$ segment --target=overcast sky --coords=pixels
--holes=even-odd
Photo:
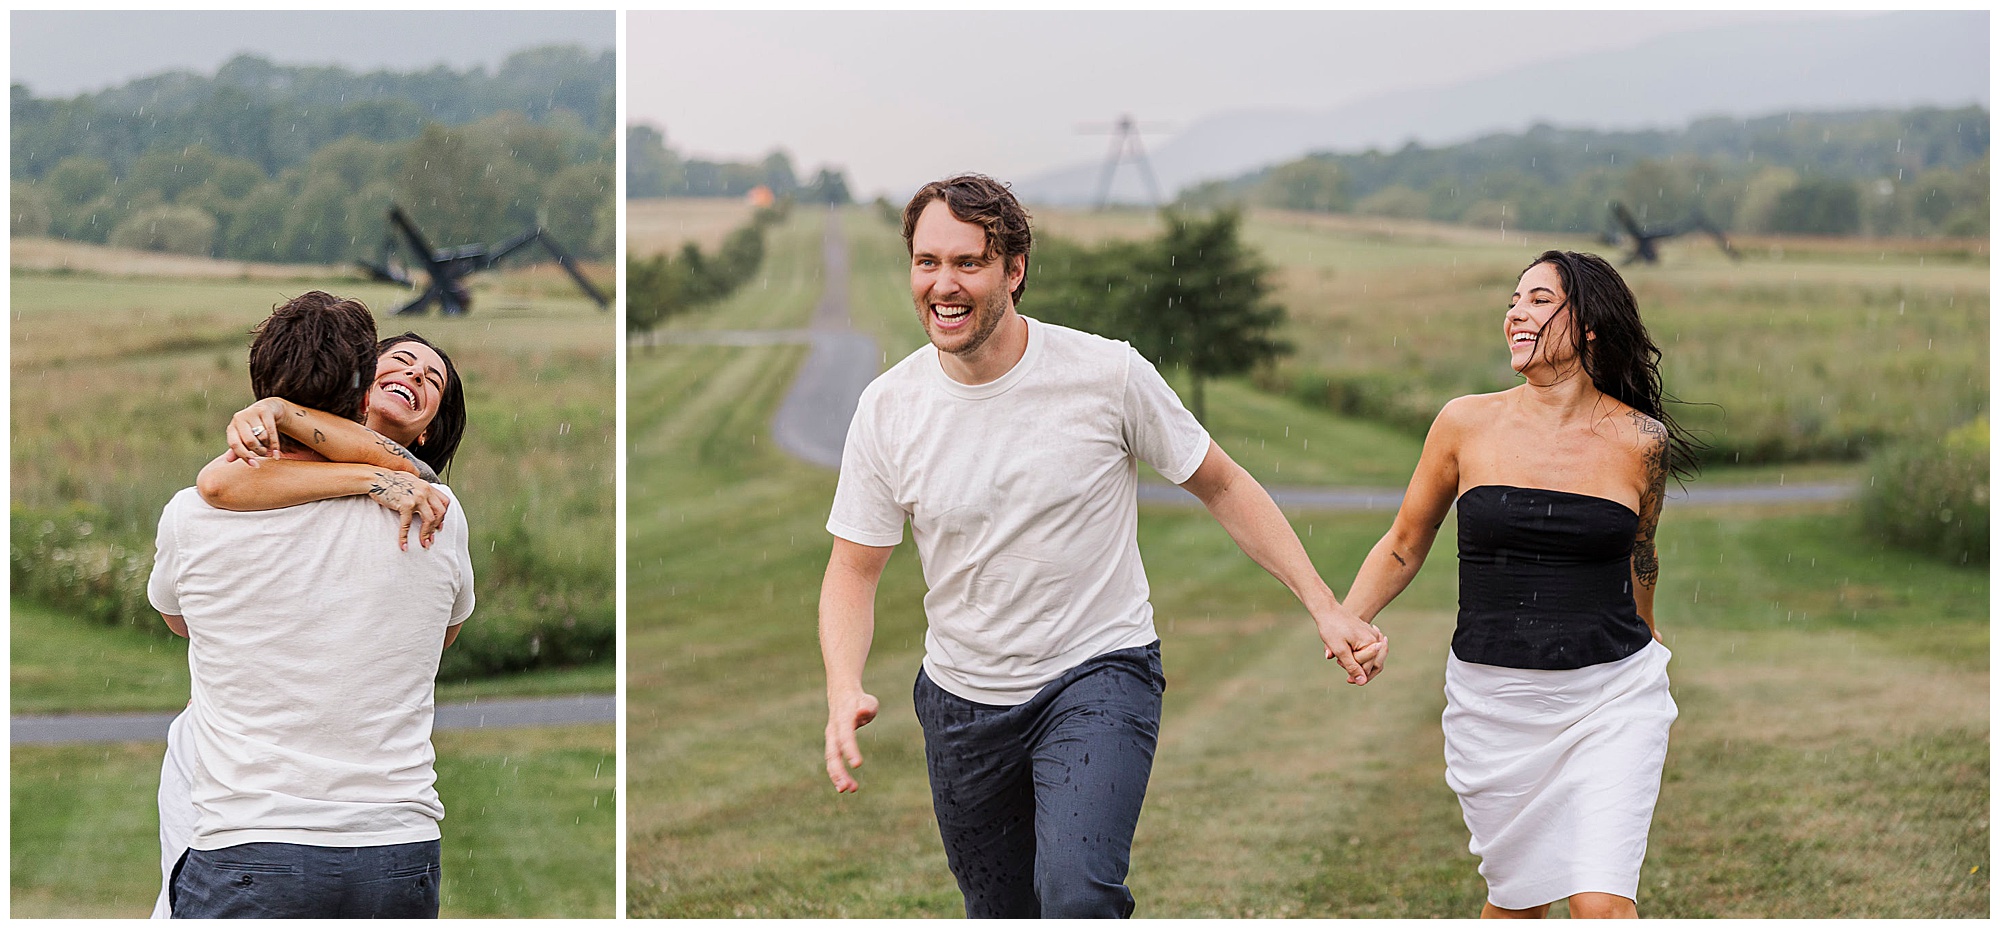
[[[341,65],[353,70],[422,70],[442,63],[460,71],[481,64],[490,70],[515,50],[546,44],[578,44],[595,51],[614,48],[617,22],[612,12],[518,12],[496,11],[396,12],[15,12],[10,13],[10,81],[25,84],[39,97],[63,97],[99,90],[176,68],[210,74],[237,54],[250,53],[287,65]]]
[[[964,167],[956,151],[980,150],[985,170],[1005,178],[1103,158],[1111,139],[1079,131],[1083,124],[1107,124],[1125,112],[1166,131],[1146,134],[1148,145],[1205,115],[1249,108],[1327,108],[1394,90],[1445,85],[1528,66],[1539,60],[1630,47],[1666,34],[1732,24],[1848,14],[1752,13],[913,13],[726,13],[633,11],[627,15],[628,120],[656,124],[683,154],[742,158],[786,147],[802,175],[824,163],[845,168],[858,194],[896,191]]]

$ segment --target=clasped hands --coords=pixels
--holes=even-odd
[[[1326,659],[1337,661],[1347,673],[1349,684],[1364,685],[1381,673],[1386,657],[1388,642],[1386,635],[1376,626],[1357,617],[1343,606],[1334,606],[1314,615],[1316,627],[1324,646]]]

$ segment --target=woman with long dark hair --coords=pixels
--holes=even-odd
[[[1512,368],[1525,382],[1502,392],[1461,397],[1448,402],[1434,422],[1394,524],[1366,558],[1344,602],[1370,622],[1418,572],[1449,509],[1459,509],[1460,609],[1447,663],[1444,723],[1448,783],[1457,793],[1488,890],[1486,917],[1541,917],[1556,899],[1568,898],[1572,916],[1635,916],[1638,879],[1676,707],[1667,689],[1668,651],[1660,641],[1652,609],[1660,570],[1655,539],[1668,473],[1687,476],[1696,447],[1664,409],[1657,348],[1645,331],[1633,293],[1607,262],[1594,255],[1548,250],[1521,274],[1502,324]]]

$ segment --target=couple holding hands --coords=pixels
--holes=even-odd
[[[1268,493],[1214,442],[1148,361],[1126,344],[1021,316],[1032,236],[1028,216],[1004,184],[967,174],[924,186],[902,211],[914,304],[930,342],[872,381],[849,428],[827,529],[835,537],[818,608],[829,707],[824,760],[835,789],[853,792],[862,758],[856,734],[881,708],[861,682],[873,635],[875,587],[908,522],[927,583],[925,653],[913,690],[939,829],[969,917],[1130,917],[1129,854],[1158,739],[1164,676],[1136,534],[1138,460],[1198,497],[1244,552],[1296,594],[1350,683],[1363,686],[1384,670],[1389,639],[1372,621],[1415,578],[1452,506],[1459,508],[1460,607],[1444,678],[1447,780],[1457,793],[1488,890],[1486,917],[1537,916],[1565,897],[1574,916],[1631,916],[1675,707],[1652,611],[1659,572],[1655,538],[1668,473],[1684,473],[1691,445],[1663,409],[1658,359],[1629,287],[1597,256],[1550,250],[1528,263],[1501,317],[1500,335],[1522,384],[1500,393],[1459,397],[1438,413],[1394,523],[1363,561],[1344,601],[1334,597]]]

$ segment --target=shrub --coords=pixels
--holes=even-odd
[[[95,623],[112,626],[127,625],[164,634],[168,633],[148,601],[146,587],[154,555],[149,540],[120,537],[109,529],[109,521],[100,509],[76,502],[58,511],[39,511],[16,505],[10,509],[11,524],[10,577],[12,594],[46,603],[73,613]]]
[[[110,244],[120,247],[188,255],[207,255],[213,246],[217,225],[215,218],[204,211],[193,207],[173,206],[160,206],[138,212],[119,224],[110,237]]]
[[[1862,517],[1869,531],[1898,546],[1939,556],[1949,562],[1986,568],[1989,560],[1989,419],[1983,415],[1937,440],[1907,442],[1889,447],[1877,455],[1862,500]]]

